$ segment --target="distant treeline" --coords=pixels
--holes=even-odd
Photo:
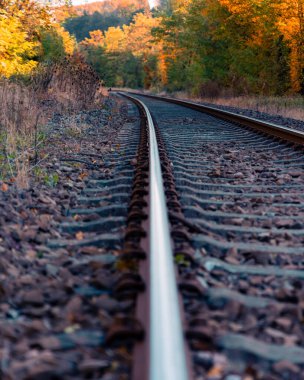
[[[304,93],[304,69],[303,0],[278,0],[274,2],[255,0],[171,0],[171,7],[152,13],[147,12],[135,15],[130,24],[128,14],[127,21],[121,16],[120,21],[116,18],[114,25],[105,30],[105,23],[94,31],[90,31],[90,37],[83,40],[80,45],[87,59],[96,69],[107,85],[167,89],[171,91],[185,90],[197,95],[238,94],[269,94],[279,95],[287,93]],[[117,18],[119,13],[114,13]]]
[[[188,91],[195,95],[240,94],[252,94],[279,95],[289,93],[297,93],[304,94],[304,0],[280,0],[272,1],[250,0],[173,0],[166,2],[171,6],[151,12],[146,0],[109,0],[72,8],[67,5],[53,11],[32,0],[2,0],[0,4],[0,53],[1,57],[0,76],[28,75],[40,64],[57,61],[77,51],[93,66],[106,85],[111,86],[142,87],[173,91]],[[56,14],[57,21],[53,21]]]
[[[144,11],[148,9],[148,4],[146,0],[142,0],[132,1],[128,0],[118,1],[109,0],[102,2],[98,2],[82,5],[83,6],[74,7],[72,17],[65,18],[63,25],[68,32],[76,37],[77,41],[81,41],[89,37],[89,31],[100,30],[104,31],[111,27],[123,26],[124,24],[128,25],[132,20],[135,14]]]

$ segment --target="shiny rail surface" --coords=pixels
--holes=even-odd
[[[140,104],[146,115],[149,133],[149,159],[150,175],[149,182],[150,226],[150,281],[149,285],[150,311],[150,322],[149,337],[150,345],[149,380],[158,380],[162,379],[171,380],[188,380],[188,375],[187,362],[186,358],[182,325],[176,280],[167,209],[157,142],[153,121],[150,112],[143,102],[128,95],[129,99],[135,100],[137,104]]]

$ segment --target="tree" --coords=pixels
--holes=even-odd
[[[70,36],[62,27],[58,26],[54,26],[47,29],[42,30],[40,38],[41,42],[41,53],[40,60],[46,62],[55,62],[60,60],[67,55],[72,55],[76,49],[76,43],[75,39]]]
[[[126,45],[127,41],[126,40],[126,36],[123,30],[119,27],[111,27],[105,32],[105,36],[104,40],[106,52],[122,52],[126,50]]]
[[[87,38],[81,42],[81,45],[84,46],[88,46],[95,47],[104,46],[105,44],[105,40],[104,33],[100,30],[90,31],[90,38]]]
[[[57,60],[68,54],[72,54],[75,49],[75,41],[62,27],[54,22],[50,8],[43,6],[37,2],[32,0],[2,0],[0,4],[0,56],[1,60],[0,67],[0,76],[4,76],[9,77],[13,75],[28,74],[41,62]]]
[[[304,4],[303,0],[278,0],[271,5],[273,11],[276,15],[276,24],[282,35],[287,42],[290,48],[290,74],[292,87],[295,92],[299,92],[304,96]]]
[[[19,19],[11,17],[4,11],[2,9],[2,15],[0,19],[0,36],[1,34],[0,43],[0,76],[4,76],[8,77],[14,74],[28,74],[37,65],[37,61],[33,60],[38,52],[38,46],[37,42],[29,40],[28,35],[23,29],[23,27]]]
[[[251,24],[255,26],[253,37],[256,43],[261,48],[271,48],[276,50],[276,55],[279,60],[275,63],[276,73],[282,72],[282,67],[279,65],[282,64],[282,46],[285,54],[289,52],[284,48],[287,44],[290,49],[290,54],[289,59],[284,58],[283,63],[285,66],[289,60],[290,81],[293,91],[304,93],[304,79],[303,75],[304,69],[304,27],[303,0],[278,0],[274,2],[268,1],[250,0],[239,0],[235,1],[229,0],[220,0],[222,5],[226,6],[232,14],[242,20],[250,20]],[[280,78],[280,75],[276,77]]]
[[[191,88],[193,93],[199,93],[205,86],[216,85],[221,88],[232,88],[240,93],[251,93],[278,94],[286,91],[289,85],[289,77],[284,76],[288,59],[288,51],[286,38],[282,38],[282,34],[277,25],[278,18],[271,6],[272,2],[265,0],[189,0],[185,1],[175,1],[173,13],[164,18],[160,26],[155,33],[156,37],[163,42],[168,69],[168,89],[187,89]]]

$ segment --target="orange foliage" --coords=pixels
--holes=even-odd
[[[162,85],[167,85],[168,81],[168,70],[167,57],[163,49],[162,49],[159,54],[158,57],[158,69],[160,74],[160,78]]]
[[[272,5],[277,15],[276,25],[282,34],[289,43],[291,49],[290,60],[290,71],[292,87],[295,92],[299,92],[303,84],[304,78],[302,77],[304,69],[304,4],[303,0],[282,0]]]
[[[263,44],[263,37],[272,23],[277,30],[289,44],[291,50],[290,59],[290,73],[292,85],[292,89],[296,92],[300,91],[304,78],[302,78],[304,67],[304,0],[279,0],[265,4],[262,0],[219,0],[220,4],[226,7],[232,15],[236,15],[240,16],[240,21],[248,22],[249,19],[251,24],[255,26],[251,41],[248,44]]]

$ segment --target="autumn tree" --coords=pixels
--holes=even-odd
[[[90,31],[90,38],[87,38],[81,42],[81,45],[84,46],[98,47],[106,45],[105,44],[105,40],[104,33],[100,30]]]
[[[277,62],[271,62],[276,70],[276,74],[282,73],[282,65],[287,66],[289,73],[290,84],[293,91],[304,93],[304,81],[303,77],[304,65],[303,45],[304,47],[304,31],[303,0],[278,0],[274,2],[254,0],[255,1],[243,0],[234,1],[230,0],[220,0],[221,4],[227,7],[233,16],[245,20],[251,20],[251,25],[255,25],[252,41],[262,49],[265,49],[276,54],[277,58]],[[279,80],[284,78],[280,76],[275,79]],[[290,55],[286,48],[286,47],[290,48]],[[266,63],[265,55],[263,61]],[[266,79],[271,80],[270,76]]]
[[[138,75],[138,86],[165,88],[171,91],[185,90],[197,95],[225,93],[236,94],[251,94],[280,95],[288,92],[297,93],[304,93],[304,71],[303,0],[175,0],[165,1],[170,7],[150,12],[138,12],[122,25],[122,21],[127,14],[130,0],[117,1],[112,0],[103,2],[103,14],[114,9],[119,18],[109,27],[97,27],[92,30],[87,29],[87,34],[80,44],[81,48],[98,69],[103,78],[110,83],[124,85],[137,82],[133,79]],[[83,14],[89,20],[97,19],[97,15]],[[101,67],[98,62],[103,62],[104,72]]]
[[[32,69],[36,67],[37,63],[34,59],[38,52],[38,43],[34,41],[29,40],[27,31],[23,31],[23,26],[20,20],[16,17],[14,18],[9,16],[6,12],[2,10],[2,14],[0,20],[0,56],[1,60],[0,65],[0,76],[4,76],[8,77],[14,74],[28,74]]]
[[[28,74],[41,62],[51,61],[62,58],[65,54],[72,54],[75,48],[75,41],[61,26],[53,21],[51,9],[42,5],[36,1],[30,0],[13,1],[3,0],[0,4],[0,56],[1,60],[0,67],[0,76],[4,76],[9,77],[13,75],[19,75]]]
[[[290,47],[290,73],[292,89],[296,92],[300,92],[304,96],[304,0],[278,0],[270,5],[276,17],[276,26]]]
[[[132,23],[128,26],[124,26],[123,30],[126,37],[127,46],[128,50],[132,52],[134,56],[140,58],[142,61],[145,74],[144,85],[147,89],[148,88],[155,84],[159,79],[159,68],[158,63],[160,56],[161,48],[161,44],[155,44],[154,39],[151,32],[153,28],[158,27],[160,20],[159,18],[152,17],[151,13],[147,12],[148,13],[140,13],[134,16]]]
[[[290,85],[290,77],[288,73],[289,49],[287,40],[278,26],[278,17],[271,6],[272,2],[256,0],[192,0],[180,1],[173,1],[173,12],[164,19],[155,34],[159,41],[162,41],[167,58],[168,76],[168,88],[172,90],[177,89],[190,89],[194,93],[198,93],[209,87],[222,89],[231,88],[240,93],[252,93],[279,94],[285,92]]]
[[[147,88],[157,84],[160,79],[165,79],[165,71],[161,64],[161,44],[154,44],[154,38],[151,32],[153,28],[159,25],[160,19],[153,17],[150,12],[136,14],[130,24],[122,27],[110,27],[104,32],[98,30],[90,32],[90,38],[86,38],[80,45],[89,60],[96,66],[96,59],[94,59],[94,51],[99,57],[103,56],[103,62],[105,66],[105,72],[108,72],[108,78],[104,75],[106,83],[119,86],[131,86],[132,84],[140,87],[143,86]],[[113,71],[115,67],[118,71],[116,76]],[[105,59],[109,63],[105,65]]]
[[[106,31],[110,27],[121,27],[130,23],[135,14],[148,9],[148,2],[145,0],[106,0],[104,1],[91,3],[75,7],[73,7],[74,13],[64,21],[64,26],[71,34],[75,35],[79,42],[83,41],[85,38],[89,38],[89,34],[91,31],[98,30]]]

